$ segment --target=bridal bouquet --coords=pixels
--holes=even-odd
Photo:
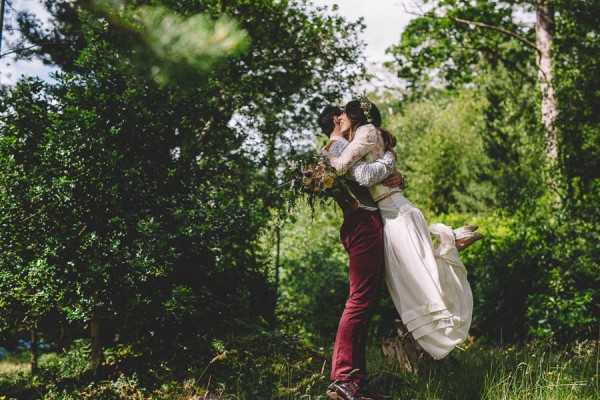
[[[295,201],[299,198],[303,198],[309,205],[314,215],[315,203],[320,203],[323,207],[330,203],[333,198],[339,195],[346,190],[346,181],[341,177],[337,176],[335,169],[329,163],[328,158],[317,153],[310,153],[296,160],[292,163],[290,184],[291,206],[295,205]]]

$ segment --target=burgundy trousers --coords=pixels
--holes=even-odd
[[[331,380],[346,380],[351,372],[356,369],[361,370],[353,375],[353,379],[360,381],[366,374],[366,367],[365,354],[368,325],[372,317],[378,300],[384,263],[383,230],[383,225],[379,211],[368,211],[360,209],[350,215],[345,217],[340,234],[342,242],[349,255],[349,269],[350,285],[349,296],[339,323],[334,347],[332,363]]]

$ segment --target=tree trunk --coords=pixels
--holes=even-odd
[[[38,341],[37,322],[35,321],[32,325],[30,331],[30,360],[31,372],[32,376],[38,374]]]
[[[2,43],[4,28],[4,22],[5,4],[5,0],[0,0],[0,57],[1,59],[2,49]]]
[[[417,373],[419,368],[419,362],[425,360],[429,357],[422,349],[418,343],[408,331],[400,320],[396,320],[398,336],[392,339],[384,341],[381,346],[381,350],[384,358],[389,364],[397,364],[400,369],[408,372]]]
[[[100,324],[98,319],[94,314],[90,320],[91,354],[91,366],[93,370],[97,370],[101,363],[103,358],[102,350],[102,346],[100,340]]]
[[[552,45],[554,33],[554,7],[545,0],[538,0],[536,3],[536,23],[535,27],[536,35],[536,60],[538,68],[538,78],[540,83],[541,97],[541,119],[545,133],[546,155],[548,166],[555,167],[558,158],[557,135],[555,124],[558,113],[558,106],[553,87],[553,64]]]
[[[281,235],[281,227],[279,224],[276,228],[276,241],[277,239],[276,247],[275,270],[275,295],[276,299],[279,292],[279,283],[280,279],[279,275],[280,263],[280,257]]]

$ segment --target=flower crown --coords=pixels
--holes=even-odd
[[[360,102],[360,106],[366,119],[368,123],[372,123],[373,121],[372,117],[371,116],[371,103],[369,99],[367,98],[366,94],[360,94],[355,98]]]

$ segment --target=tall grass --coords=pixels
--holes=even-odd
[[[35,391],[37,398],[66,400],[71,399],[83,400],[100,398],[131,399],[226,399],[253,400],[257,399],[306,400],[326,399],[325,391],[329,383],[329,351],[323,351],[310,360],[288,359],[279,356],[255,358],[242,362],[224,359],[216,362],[208,368],[199,365],[184,374],[170,374],[166,371],[134,372],[119,374],[118,379],[90,381],[91,376],[73,368],[74,363],[81,366],[87,365],[86,358],[77,363],[74,358],[86,356],[83,352],[63,355],[49,355],[42,363],[40,376],[33,378],[22,370],[28,367],[26,359],[16,358],[0,361],[0,398],[8,393],[8,398],[23,398],[19,394]],[[397,365],[384,360],[377,344],[369,346],[367,355],[371,383],[383,394],[391,395],[395,399],[434,400],[513,400],[591,400],[600,399],[598,380],[599,351],[596,341],[584,345],[559,348],[536,344],[519,347],[496,347],[472,346],[465,351],[456,350],[443,360],[437,361],[422,359],[419,363],[417,372],[412,373],[400,370]],[[65,364],[61,374],[57,373],[57,365]]]
[[[466,351],[456,351],[444,360],[423,362],[417,374],[398,373],[398,378],[407,384],[399,388],[389,385],[389,393],[396,398],[433,399],[486,399],[490,400],[511,399],[540,399],[600,399],[598,388],[598,347],[596,343],[589,344],[569,349],[557,349],[537,344],[533,344],[518,348],[511,347],[501,348],[472,347]],[[385,372],[385,364],[379,365]],[[376,360],[381,358],[374,354]]]
[[[518,348],[512,347],[503,348],[474,346],[465,351],[456,350],[448,357],[440,361],[422,360],[416,373],[403,372],[396,366],[384,360],[377,346],[370,346],[368,354],[369,375],[372,383],[384,394],[390,395],[395,399],[434,400],[468,400],[472,399],[499,400],[589,400],[600,399],[598,383],[598,364],[600,360],[597,343],[588,344],[567,349],[559,349],[533,344]],[[287,393],[280,393],[280,399],[325,399],[324,393],[328,383],[328,370],[323,371],[316,383],[314,379],[310,388],[298,383],[296,392],[289,391],[290,382],[302,383],[298,378],[290,377],[293,372],[288,370],[282,383],[288,387]]]
[[[600,399],[598,384],[598,345],[587,344],[568,351],[548,349],[541,351],[519,351],[516,356],[499,364],[486,381],[482,398],[491,400],[502,399],[530,399],[549,400],[559,399],[563,400]]]

